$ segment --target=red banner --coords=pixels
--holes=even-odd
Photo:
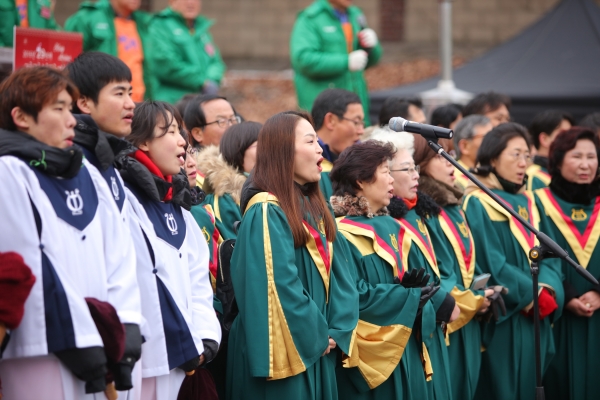
[[[81,34],[77,33],[57,32],[58,31],[27,28],[15,27],[14,41],[13,46],[13,71],[25,66],[44,65],[50,66],[62,69],[76,58],[83,51],[83,38]]]

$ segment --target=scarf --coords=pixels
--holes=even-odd
[[[71,147],[62,149],[50,146],[39,141],[32,136],[20,131],[9,131],[0,129],[0,156],[10,155],[18,158],[22,160],[32,167],[48,175],[68,179],[75,177],[79,172],[82,166],[83,155],[81,150],[75,147]]]

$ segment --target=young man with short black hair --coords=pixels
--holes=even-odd
[[[311,113],[319,144],[323,149],[324,160],[321,165],[323,169],[321,174],[320,187],[327,202],[333,193],[329,174],[337,157],[347,148],[359,141],[364,132],[365,122],[365,116],[360,97],[356,94],[343,89],[326,89],[315,99]]]
[[[131,149],[131,145],[122,139],[131,134],[131,123],[133,116],[135,104],[131,98],[131,73],[128,67],[116,57],[101,52],[88,52],[82,54],[66,67],[71,79],[79,89],[80,96],[74,107],[76,121],[74,142],[81,147],[86,157],[104,176],[113,194],[114,198],[121,212],[125,201],[124,187],[120,176],[112,165],[116,154],[125,149]]]

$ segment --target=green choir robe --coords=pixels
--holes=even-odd
[[[320,189],[326,201],[329,203],[330,198],[333,194],[332,182],[329,175],[331,170],[333,167],[333,163],[326,159],[324,159],[321,164],[322,170],[321,174],[321,178],[319,182]]]
[[[532,191],[542,188],[546,188],[549,184],[551,180],[551,177],[546,168],[541,166],[537,164],[533,164],[528,167],[526,172],[528,176],[527,185],[527,190]]]
[[[461,310],[459,318],[447,325],[447,335],[446,339],[451,366],[450,374],[453,399],[472,399],[475,395],[481,364],[481,335],[479,322],[473,319],[484,301],[483,292],[470,290],[469,288],[475,274],[476,266],[475,250],[472,235],[460,206],[456,204],[450,204],[441,208],[441,213],[436,216],[429,216],[425,220],[439,265],[442,288],[452,295]]]
[[[242,217],[240,210],[240,205],[236,203],[232,196],[228,193],[218,197],[214,192],[206,195],[203,204],[209,204],[213,209],[216,221],[215,224],[221,235],[224,240],[235,239],[237,235],[234,230],[234,222],[241,221]]]
[[[544,378],[546,399],[592,399],[598,397],[597,374],[600,369],[600,344],[598,337],[600,330],[600,314],[596,311],[591,318],[577,316],[565,310],[561,319],[554,324],[554,331],[556,354]],[[600,279],[600,250],[597,246],[600,235],[600,221],[598,217],[600,209],[600,197],[596,197],[591,203],[586,205],[570,203],[560,198],[547,188],[535,191],[536,201],[541,216],[540,229],[558,243],[560,247],[567,250],[571,258],[588,270],[595,277]],[[599,290],[577,273],[571,266],[561,262],[564,279],[574,288],[579,296],[589,291]]]
[[[463,206],[469,224],[473,232],[478,265],[483,273],[491,273],[489,285],[502,285],[510,291],[503,296],[506,307],[507,315],[501,316],[498,322],[492,322],[482,325],[482,345],[485,350],[482,355],[482,366],[475,399],[533,399],[535,394],[535,374],[534,325],[531,317],[525,315],[521,312],[530,310],[533,305],[532,280],[528,255],[530,248],[537,244],[536,237],[478,188],[465,198]],[[502,190],[492,189],[499,196],[524,218],[529,220],[536,228],[539,223],[539,214],[530,194],[511,194]],[[558,304],[562,303],[562,285],[558,263],[553,260],[545,260],[540,265],[539,286],[548,288],[555,296]],[[540,321],[541,341],[541,359],[544,372],[555,353],[551,324],[560,313],[558,309],[554,314]]]
[[[357,368],[347,368],[337,367],[338,387],[341,399],[424,399],[428,397],[425,374],[421,359],[422,344],[411,333],[418,309],[420,288],[408,289],[394,282],[394,277],[401,277],[406,269],[403,259],[403,241],[405,236],[402,227],[390,216],[377,216],[370,218],[363,216],[347,216],[338,219],[338,229],[348,240],[356,269],[355,278],[359,296],[359,319],[356,342],[358,352],[359,364]]]
[[[423,319],[434,327],[427,332],[424,328],[423,340],[428,350],[433,372],[432,379],[428,382],[429,400],[452,399],[449,356],[445,340],[445,335],[441,324],[436,323],[436,313],[449,293],[443,287],[433,296],[430,302],[432,306],[429,312],[423,311]],[[439,261],[436,256],[427,227],[420,216],[412,208],[399,222],[406,230],[411,239],[407,262],[409,269],[425,267],[431,277],[431,281],[438,285],[442,285],[439,265]]]
[[[340,234],[333,243],[327,242],[320,230],[305,222],[305,226],[310,238],[306,245],[295,249],[289,223],[275,196],[262,192],[252,197],[242,220],[231,262],[231,273],[239,311],[230,332],[228,352],[227,399],[283,399],[287,400],[338,399],[335,371],[339,358],[345,358],[339,351],[351,357],[358,317],[358,295],[349,270],[348,245]],[[328,336],[336,341],[338,350],[322,356],[328,345]]]

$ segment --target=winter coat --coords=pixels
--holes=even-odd
[[[109,1],[107,0],[100,0],[96,2],[85,1],[81,4],[78,11],[67,19],[65,23],[65,30],[75,32],[80,32],[83,36],[83,51],[97,51],[106,53],[118,57],[118,52],[116,32],[114,23],[115,13]],[[144,95],[146,99],[152,99],[152,88],[153,86],[152,69],[149,59],[150,50],[148,44],[148,29],[152,16],[148,13],[141,11],[136,11],[132,13],[131,18],[135,21],[140,39],[142,43],[142,49],[144,54],[143,69],[143,73],[144,83],[146,90]]]
[[[33,28],[57,30],[59,27],[54,18],[54,14],[51,10],[51,0],[28,0],[28,15],[29,27]],[[0,0],[0,20],[2,23],[0,26],[0,47],[13,47],[13,26],[20,26],[18,12],[16,8],[15,0]]]
[[[363,71],[351,72],[348,68],[348,51],[347,44],[341,24],[335,13],[333,8],[327,0],[317,0],[299,14],[292,32],[290,44],[291,61],[295,74],[295,83],[299,107],[305,110],[311,110],[314,100],[324,90],[328,88],[337,88],[344,89],[357,93],[361,99],[365,114],[365,121],[369,122],[369,101],[368,91]],[[364,27],[358,22],[362,12],[358,7],[352,6],[347,9],[348,19],[353,27],[354,37],[352,50],[361,49],[357,34]],[[376,64],[382,56],[382,49],[379,43],[373,49],[367,49],[369,56],[367,68]]]
[[[214,22],[202,16],[196,17],[194,33],[190,31],[183,16],[168,7],[156,15],[151,24],[150,38],[153,51],[149,56],[155,69],[155,99],[175,103],[186,94],[200,92],[206,81],[212,81],[219,84],[223,77],[226,67],[209,31]]]

